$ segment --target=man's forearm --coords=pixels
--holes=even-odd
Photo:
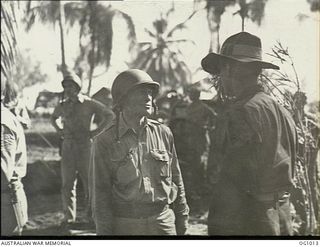
[[[57,118],[51,118],[51,123],[53,127],[54,127],[57,132],[60,132],[64,129],[62,128],[59,126],[58,127],[57,121],[56,123]]]

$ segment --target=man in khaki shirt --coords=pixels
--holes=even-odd
[[[92,143],[91,138],[101,131],[113,117],[113,113],[109,110],[101,103],[84,95],[80,94],[81,84],[79,77],[74,74],[66,75],[62,82],[65,98],[55,109],[51,118],[52,124],[63,139],[62,150],[61,168],[62,174],[62,199],[64,214],[63,226],[68,226],[76,221],[76,193],[77,173],[79,173],[84,188],[86,212],[88,218],[90,210],[89,205],[88,182],[88,178],[90,155],[91,145]],[[99,114],[101,120],[96,130],[90,131],[90,125],[94,114]],[[59,123],[57,119],[61,119],[62,127]]]
[[[223,103],[221,111],[218,116],[216,127],[213,135],[208,167],[208,176],[212,184],[212,199],[209,211],[208,222],[208,229],[209,235],[292,235],[292,221],[290,209],[290,192],[293,186],[293,173],[296,160],[297,144],[297,136],[295,124],[290,113],[273,98],[264,92],[258,80],[263,69],[280,69],[277,65],[262,60],[261,40],[256,36],[246,32],[241,32],[228,37],[222,46],[220,54],[210,53],[202,61],[202,66],[204,70],[214,75],[219,75],[221,80],[218,91]]]
[[[3,105],[4,93],[5,90],[4,85],[5,83],[3,78],[1,78],[1,236],[8,236],[17,234],[20,235],[24,226],[28,219],[27,210],[27,200],[21,179],[26,175],[27,167],[27,155],[25,137],[22,126],[17,118],[12,114],[8,108]]]
[[[114,124],[95,138],[93,147],[92,174],[90,178],[92,185],[92,196],[93,212],[98,235],[182,235],[186,233],[189,209],[186,201],[184,187],[176,153],[172,134],[169,128],[162,124],[149,118],[154,112],[155,107],[153,102],[159,87],[158,83],[153,81],[149,75],[140,70],[132,69],[120,73],[114,81],[112,88],[112,94],[114,102],[114,110],[116,114],[116,120]]]

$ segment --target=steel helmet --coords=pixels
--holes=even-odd
[[[74,73],[70,73],[66,75],[65,74],[64,78],[61,83],[63,87],[65,87],[65,83],[68,81],[69,82],[73,82],[75,86],[76,85],[79,89],[80,91],[81,89],[81,81],[79,77]]]
[[[120,73],[115,79],[112,86],[111,91],[112,96],[113,100],[113,107],[114,109],[119,106],[123,99],[127,96],[130,91],[140,85],[145,85],[152,86],[153,88],[153,92],[154,96],[158,93],[160,85],[158,82],[153,81],[153,79],[145,72],[141,70],[137,69],[130,69]]]

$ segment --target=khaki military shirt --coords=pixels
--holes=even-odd
[[[113,206],[122,203],[135,203],[139,204],[158,203],[170,204],[174,203],[174,210],[177,217],[184,215],[188,215],[189,210],[186,202],[184,186],[176,153],[172,134],[169,128],[159,122],[145,118],[142,130],[138,133],[127,126],[121,117],[119,125],[119,143],[116,139],[116,126],[114,125],[109,129],[97,136],[94,140],[92,156],[92,169],[90,178],[92,189],[92,195],[93,211],[96,222],[98,235],[105,235],[112,234],[112,228]]]
[[[18,178],[22,178],[26,175],[27,163],[27,155],[25,137],[22,126],[16,117],[11,113],[9,109],[5,107],[1,103],[1,169],[1,190],[7,190],[8,186],[8,182],[12,179],[14,174]]]
[[[61,117],[61,119],[63,126],[63,135],[65,139],[77,139],[81,140],[90,138],[90,125],[94,114],[107,115],[111,115],[109,111],[103,104],[89,97],[79,94],[78,96],[78,100],[75,102],[68,99],[61,102],[55,109],[53,113],[53,117],[57,118]]]
[[[208,166],[208,176],[212,182],[218,182],[222,179],[226,179],[235,184],[236,187],[245,192],[255,194],[272,193],[289,189],[292,185],[293,171],[296,160],[297,144],[297,135],[294,121],[288,111],[277,103],[274,99],[263,92],[253,89],[247,90],[247,94],[227,106],[219,116],[211,147]]]

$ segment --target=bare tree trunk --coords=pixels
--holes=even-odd
[[[244,30],[245,18],[243,17],[241,17],[242,21],[242,32],[244,32]]]
[[[216,30],[217,36],[217,41],[216,52],[219,52],[220,50],[220,23],[218,23],[217,26]]]
[[[89,25],[91,32],[91,44],[92,48],[90,52],[89,67],[90,65],[89,77],[89,81],[88,86],[87,95],[90,95],[91,88],[92,86],[92,82],[95,66],[95,57],[96,41],[96,37],[95,18],[94,20],[95,16],[96,10],[95,12],[97,2],[95,1],[88,1],[88,3],[90,10],[90,18]]]
[[[67,68],[65,60],[65,51],[64,34],[64,29],[63,25],[65,22],[65,16],[64,7],[62,1],[59,1],[59,11],[60,9],[59,18],[59,24],[60,34],[61,52],[61,71],[64,77],[66,73],[67,72]]]

